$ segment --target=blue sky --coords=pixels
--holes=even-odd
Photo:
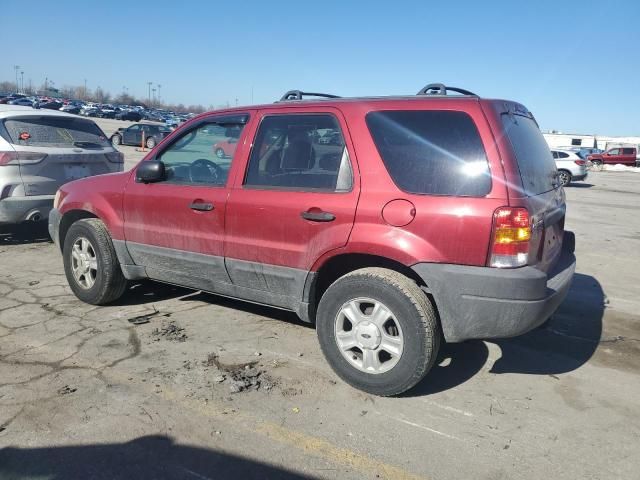
[[[636,0],[599,2],[583,1],[417,1],[265,1],[97,1],[51,0],[5,3],[0,24],[1,57],[0,80],[14,80],[13,64],[20,65],[34,85],[41,85],[47,76],[58,86],[81,85],[86,77],[89,88],[101,87],[118,94],[125,85],[136,96],[147,97],[147,80],[162,84],[162,99],[176,103],[213,105],[236,104],[258,103],[275,101],[288,89],[323,91],[345,96],[412,94],[428,83],[441,82],[466,88],[486,97],[508,98],[522,102],[535,113],[542,128],[568,132],[640,136],[640,3]]]

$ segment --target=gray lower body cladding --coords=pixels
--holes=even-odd
[[[553,270],[547,274],[532,267],[525,267],[514,269],[507,269],[441,264],[417,264],[412,267],[423,279],[431,291],[438,309],[445,339],[449,342],[459,342],[472,339],[505,338],[519,335],[527,332],[543,323],[550,317],[567,295],[575,270],[576,260],[573,252],[574,238],[572,232],[565,232],[566,236],[561,256]]]
[[[173,284],[294,311],[305,321],[309,321],[308,304],[305,298],[305,284],[312,281],[314,273],[299,269],[240,260],[130,242],[115,240],[113,242],[125,277],[131,280],[147,278]]]

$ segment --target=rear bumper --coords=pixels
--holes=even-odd
[[[44,195],[40,196],[8,197],[0,200],[0,224],[16,224],[26,221],[39,219],[46,220],[53,205],[54,195]]]
[[[586,173],[582,174],[572,175],[571,181],[582,181],[586,179],[588,175],[588,173],[584,172]]]
[[[508,269],[439,264],[417,264],[412,267],[424,280],[430,289],[439,312],[444,335],[447,342],[458,342],[471,339],[504,338],[523,334],[545,322],[554,312],[567,295],[575,269],[576,261],[574,254],[575,237],[572,232],[566,232],[561,256],[553,270],[547,274],[532,267]]]

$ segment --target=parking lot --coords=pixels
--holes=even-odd
[[[95,307],[81,303],[68,289],[59,252],[44,230],[5,232],[0,236],[0,423],[0,478],[128,478],[386,478],[509,479],[638,478],[640,435],[640,287],[637,280],[640,267],[640,218],[637,214],[640,174],[631,172],[592,172],[587,180],[566,188],[568,208],[566,228],[576,233],[577,272],[569,296],[547,324],[519,338],[488,342],[474,341],[444,346],[437,367],[414,389],[398,398],[380,398],[361,393],[340,381],[323,359],[313,328],[298,321],[294,314],[150,282],[136,283],[115,306]],[[145,154],[133,147],[121,146],[129,169]],[[131,122],[98,120],[107,135]]]

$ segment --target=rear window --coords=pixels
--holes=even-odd
[[[4,125],[10,142],[16,145],[44,147],[64,147],[99,148],[111,146],[104,134],[95,123],[84,119],[49,116],[39,117],[22,117],[5,120]]]
[[[491,179],[486,154],[476,127],[470,116],[463,112],[447,111],[379,111],[369,113],[366,118],[367,125],[388,172],[397,186],[404,191],[411,193],[456,196],[485,196],[491,191]]]
[[[533,196],[555,189],[554,185],[557,172],[556,165],[548,145],[534,120],[528,117],[518,115],[502,114],[502,121],[505,132],[513,148],[517,161],[525,195]]]

